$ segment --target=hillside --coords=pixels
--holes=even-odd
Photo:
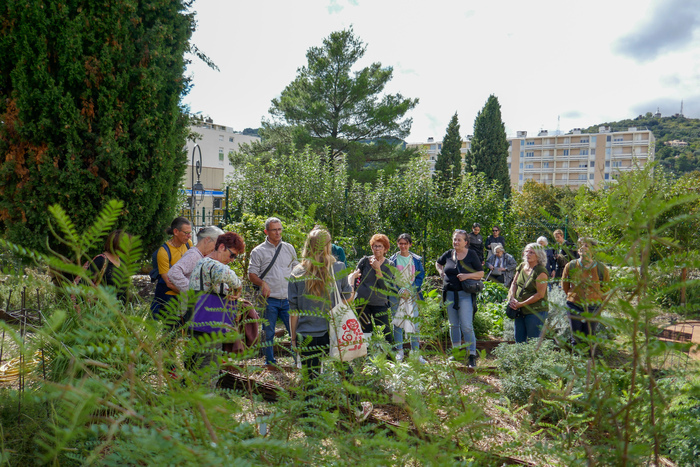
[[[640,116],[634,119],[628,119],[615,122],[607,122],[594,125],[582,131],[589,133],[597,133],[600,126],[610,126],[613,131],[619,131],[626,130],[630,127],[647,128],[652,131],[656,139],[655,158],[664,167],[674,173],[679,174],[696,170],[700,170],[700,119],[687,118],[679,115],[667,117],[653,117],[651,113],[647,113],[646,116]],[[688,143],[688,147],[679,147],[667,146],[663,143],[675,140],[680,140]]]

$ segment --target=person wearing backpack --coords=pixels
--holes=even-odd
[[[153,302],[151,304],[151,312],[154,319],[161,319],[161,309],[171,300],[177,296],[178,290],[167,277],[167,273],[172,266],[187,252],[192,245],[191,239],[192,233],[192,227],[191,223],[187,218],[181,217],[177,217],[172,222],[170,227],[166,230],[166,234],[173,236],[167,241],[153,254],[152,259],[154,268],[151,274],[152,281],[156,283]]]
[[[583,317],[582,313],[589,313],[595,317],[599,312],[606,295],[610,278],[607,267],[594,259],[593,249],[598,244],[595,239],[584,237],[579,239],[579,258],[571,261],[564,268],[561,281],[562,288],[567,295],[566,303],[572,332],[571,345],[575,347],[580,341],[580,336],[589,336],[595,334],[596,324],[595,318],[591,320]]]

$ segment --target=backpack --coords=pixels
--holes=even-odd
[[[164,248],[168,256],[168,262],[170,267],[172,267],[171,262],[172,258],[170,249],[166,242],[162,244],[159,248],[154,251],[152,255],[152,269],[149,274],[152,283],[158,281],[161,277],[158,266],[158,262],[157,258],[160,248]],[[189,241],[186,245],[188,251],[190,248]]]
[[[604,265],[599,261],[596,262],[596,267],[598,275],[598,280],[602,283],[604,279],[604,270],[605,272]],[[578,260],[576,259],[569,262],[569,271],[571,272],[574,268],[578,267]]]

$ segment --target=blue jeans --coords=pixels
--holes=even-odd
[[[272,364],[276,363],[273,346],[276,325],[278,318],[282,320],[288,332],[290,332],[289,303],[287,299],[279,299],[268,297],[266,300],[266,305],[263,325],[265,346],[264,347],[264,352],[266,364]]]
[[[453,347],[461,346],[462,336],[469,345],[469,350],[471,355],[476,355],[476,340],[473,325],[473,312],[472,295],[460,290],[458,293],[459,301],[459,310],[454,310],[454,301],[448,301],[448,317],[450,324],[450,333]],[[447,291],[448,299],[453,297],[453,291]]]
[[[522,343],[529,339],[535,338],[539,338],[541,333],[542,327],[546,320],[548,315],[548,311],[542,311],[542,312],[530,314],[519,317],[514,320],[515,339],[516,343]]]

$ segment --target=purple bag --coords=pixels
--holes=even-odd
[[[190,325],[190,329],[200,332],[207,333],[213,333],[218,332],[225,333],[236,329],[236,319],[237,301],[233,300],[229,301],[222,297],[216,294],[205,294],[199,296],[194,307],[194,313]],[[214,323],[222,323],[218,326]]]
[[[206,333],[213,333],[217,332],[226,333],[235,329],[237,304],[237,300],[227,300],[224,294],[223,283],[220,290],[220,294],[210,293],[203,293],[199,295],[195,304],[192,318],[189,326],[191,330]],[[200,290],[204,290],[203,283],[203,271],[200,269]],[[218,326],[216,323],[222,323]]]

